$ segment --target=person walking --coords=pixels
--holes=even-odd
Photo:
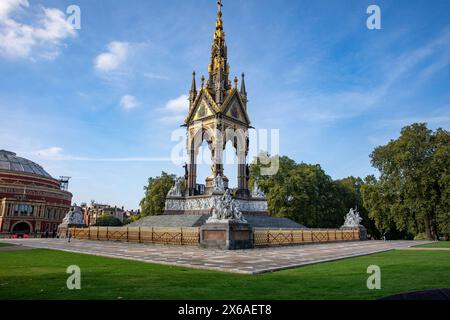
[[[68,232],[68,243],[72,242],[71,241],[72,234],[70,230]]]

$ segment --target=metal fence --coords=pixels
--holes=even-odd
[[[122,241],[138,243],[172,244],[181,245],[199,245],[200,241],[200,232],[199,228],[169,228],[135,227],[90,227],[88,228],[71,228],[72,237],[78,239],[109,241]],[[254,247],[271,246],[296,245],[314,243],[320,243],[344,241],[355,241],[360,240],[360,233],[359,229],[342,230],[338,229],[259,229],[257,228],[253,230]]]
[[[109,241],[122,241],[140,243],[175,244],[180,245],[198,245],[200,240],[199,228],[163,228],[141,227],[91,227],[87,228],[71,228],[72,237],[78,239]]]
[[[283,229],[278,230],[258,229],[254,229],[254,246],[267,246],[292,245],[314,243],[319,243],[343,241],[353,241],[360,240],[360,233],[359,229],[344,230],[336,229],[328,229],[326,230],[322,229],[318,230],[310,229],[283,230]]]

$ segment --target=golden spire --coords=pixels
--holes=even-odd
[[[229,66],[227,62],[227,48],[225,42],[225,32],[223,31],[222,8],[223,7],[222,0],[217,1],[218,8],[215,31],[214,34],[214,39],[211,51],[211,58],[208,70],[209,74],[208,87],[211,90],[217,104],[220,105],[224,99],[224,92],[231,88],[228,78],[229,74]]]

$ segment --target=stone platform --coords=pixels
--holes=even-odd
[[[1,242],[11,243],[34,248],[44,248],[109,257],[126,259],[151,263],[228,272],[246,274],[255,274],[274,271],[323,262],[359,256],[396,249],[402,249],[421,244],[432,243],[428,241],[357,241],[353,242],[320,244],[252,249],[246,250],[226,251],[215,249],[203,249],[198,247],[153,245],[121,242],[78,240],[73,239],[70,243],[62,239],[1,239]],[[365,274],[365,269],[360,271]]]
[[[151,216],[145,217],[128,225],[130,227],[200,227],[205,224],[206,220],[210,217],[209,213],[204,215],[169,215]],[[272,216],[245,215],[245,218],[252,228],[290,229],[304,229],[304,226],[286,218],[270,217]]]

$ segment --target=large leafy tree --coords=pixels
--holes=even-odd
[[[380,171],[379,180],[372,176],[365,179],[367,183],[362,189],[362,193],[365,207],[369,209],[369,216],[374,219],[377,227],[384,232],[398,231],[413,235],[424,233],[428,239],[437,239],[438,234],[449,234],[450,207],[448,201],[450,176],[450,133],[439,128],[436,132],[429,130],[425,124],[413,124],[402,129],[400,137],[384,146],[377,147],[371,155],[372,165]]]
[[[175,182],[176,176],[162,171],[162,175],[155,178],[151,177],[148,180],[148,185],[144,187],[145,194],[143,198],[140,203],[141,209],[141,216],[155,215],[159,215],[163,213],[165,204],[165,199],[169,191]]]
[[[96,220],[95,226],[122,226],[122,222],[117,217],[110,215],[107,214],[100,217]]]
[[[274,161],[279,161],[279,169],[274,175],[268,176],[261,174],[261,170],[265,165],[257,159],[251,164],[250,169],[251,176],[250,181],[251,186],[256,181],[266,194],[271,215],[289,218],[308,227],[338,227],[343,224],[345,215],[351,206],[362,205],[359,192],[359,184],[363,183],[361,179],[351,177],[340,181],[333,181],[319,165],[313,165],[302,163],[298,164],[293,160],[285,156],[280,156],[269,157],[266,153],[263,158],[270,158],[272,166]]]
[[[436,184],[438,185],[437,193],[439,200],[436,207],[436,216],[438,231],[448,239],[450,238],[450,136],[449,132],[441,129],[438,129],[435,135],[436,149],[435,155],[432,162],[433,167],[439,168],[439,174],[437,178],[438,180]]]

